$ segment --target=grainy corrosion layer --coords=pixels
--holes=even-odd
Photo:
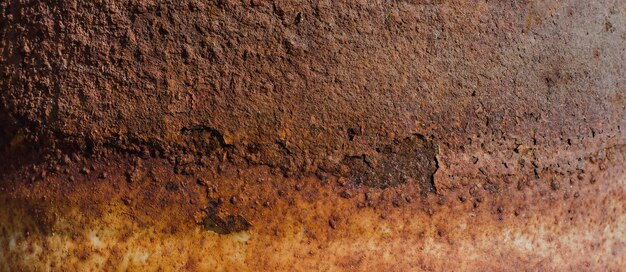
[[[82,1],[5,0],[0,6],[0,270],[242,270],[490,270],[619,270],[625,267],[626,99],[626,4],[625,0],[493,1],[480,0],[346,1],[247,1],[141,0]]]

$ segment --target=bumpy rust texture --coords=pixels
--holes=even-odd
[[[431,270],[528,269],[619,270],[624,266],[626,106],[626,4],[623,0],[505,1],[142,1],[7,1],[0,2],[0,201],[0,269],[110,269],[255,270],[262,268],[285,270]]]
[[[476,270],[520,271],[524,270],[621,271],[625,264],[626,200],[624,190],[626,183],[626,146],[618,146],[602,151],[607,157],[598,160],[605,168],[600,172],[596,164],[588,164],[583,170],[591,178],[561,177],[553,179],[550,186],[545,179],[529,189],[505,184],[496,192],[488,185],[476,184],[472,187],[443,194],[423,196],[418,186],[407,183],[384,189],[352,186],[336,180],[324,182],[314,177],[289,178],[271,173],[271,169],[263,166],[243,167],[227,164],[216,167],[197,167],[194,177],[175,174],[170,164],[159,159],[142,159],[132,156],[112,154],[102,158],[83,158],[79,156],[32,154],[21,149],[22,153],[48,160],[35,166],[24,164],[3,177],[0,189],[0,270],[95,270],[236,271],[281,270],[286,271],[329,270],[362,271]],[[57,169],[43,174],[41,169]]]
[[[110,145],[136,151],[148,146],[167,155],[183,150],[203,154],[215,151],[215,141],[205,141],[215,136],[238,156],[257,163],[281,167],[292,172],[326,170],[336,170],[346,156],[378,156],[376,149],[416,133],[455,151],[469,146],[505,150],[520,144],[537,147],[574,145],[595,133],[616,133],[624,123],[625,106],[624,1],[397,1],[316,1],[312,2],[248,1],[6,1],[2,2],[2,101],[7,111],[26,124],[52,131],[88,146]]]

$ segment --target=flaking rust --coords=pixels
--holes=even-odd
[[[349,175],[357,184],[377,188],[385,188],[411,182],[413,186],[418,186],[423,194],[432,193],[436,193],[436,188],[434,182],[434,174],[437,170],[436,153],[436,147],[422,135],[413,135],[406,138],[394,140],[391,144],[376,148],[374,153],[355,156],[350,156],[344,159],[343,164],[349,168]]]

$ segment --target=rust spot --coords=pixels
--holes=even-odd
[[[202,225],[205,230],[214,232],[220,234],[228,234],[236,232],[246,231],[252,226],[243,216],[239,215],[229,215],[221,217],[216,214],[209,214],[202,220]]]
[[[437,169],[436,152],[436,147],[422,135],[413,135],[403,139],[396,139],[393,143],[382,148],[378,148],[376,154],[370,155],[351,156],[346,158],[343,163],[350,168],[350,175],[357,184],[375,188],[386,188],[396,186],[411,181],[417,182],[422,194],[431,193],[436,193],[436,188],[434,184],[433,176]]]
[[[210,127],[204,126],[197,126],[193,127],[186,127],[180,130],[180,134],[184,136],[184,140],[186,145],[191,145],[206,151],[213,151],[219,148],[225,148],[230,146],[226,141],[222,133],[216,129]]]

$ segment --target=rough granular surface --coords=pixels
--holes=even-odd
[[[626,114],[626,4],[623,0],[501,1],[342,1],[185,0],[39,1],[8,0],[0,3],[0,198],[6,208],[0,208],[0,269],[93,269],[259,270],[415,270],[546,269],[619,270],[624,266]],[[179,246],[177,253],[165,253],[156,243]],[[65,263],[63,254],[79,256]],[[42,262],[29,267],[30,257]]]

